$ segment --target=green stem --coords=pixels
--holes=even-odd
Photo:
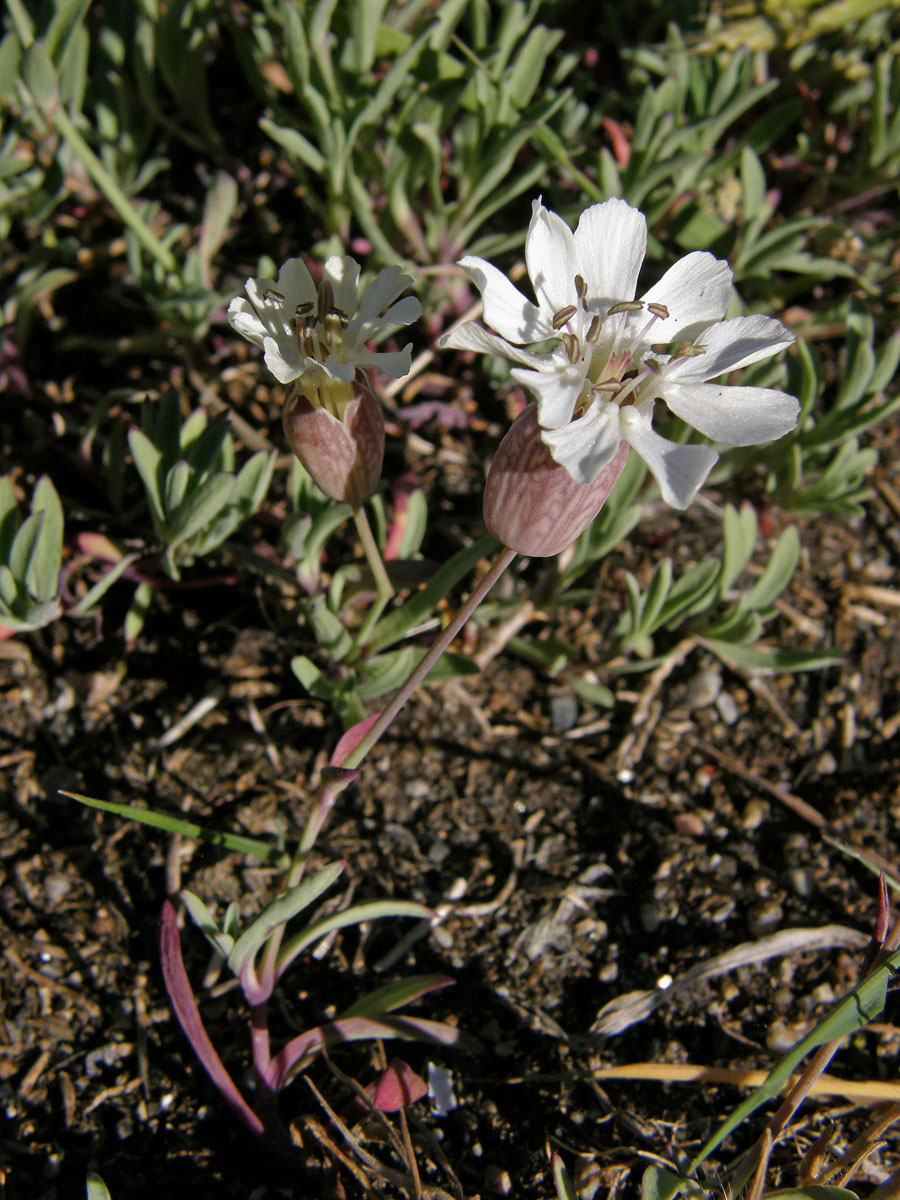
[[[482,601],[515,558],[516,551],[504,548],[449,624],[443,631],[387,707],[341,765],[345,768],[355,768],[362,762],[390,725],[415,690],[424,679],[436,662],[468,621]]]
[[[352,769],[358,766],[378,741],[435,663],[466,623],[516,556],[515,551],[504,548],[447,627],[440,635],[391,702],[341,765],[345,769]],[[288,872],[285,891],[296,887],[301,880],[310,851],[345,783],[330,781],[323,784],[308,818]],[[271,935],[264,949],[262,971],[273,971],[282,942],[284,927],[280,925]]]
[[[373,534],[363,505],[353,507],[353,514],[361,544],[374,579],[376,587],[376,596],[354,640],[350,654],[350,662],[354,659],[365,645],[368,637],[394,592],[382,557]]]
[[[22,44],[23,49],[27,49],[32,43],[34,39],[33,25],[25,9],[19,0],[7,0],[7,7],[16,29],[17,34]]]
[[[134,234],[145,250],[159,261],[166,271],[173,273],[178,272],[178,262],[172,254],[159,240],[137,212],[129,200],[75,126],[63,107],[59,106],[51,112],[45,114],[83,163],[92,180],[104,194],[123,222]]]

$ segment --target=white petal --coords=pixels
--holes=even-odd
[[[546,316],[542,318],[539,308],[524,297],[505,275],[486,261],[475,256],[468,256],[460,260],[459,264],[482,294],[483,299],[485,323],[507,340],[520,344],[532,343],[553,335],[551,323]]]
[[[534,395],[538,403],[538,422],[543,429],[553,429],[569,424],[583,384],[582,374],[565,361],[566,365],[554,370],[530,370],[515,368],[510,372],[513,378]]]
[[[280,383],[289,383],[304,373],[305,365],[305,360],[298,355],[295,357],[290,354],[290,349],[271,337],[266,337],[264,341],[264,358],[266,365],[270,371]]]
[[[257,279],[247,279],[245,283],[245,289],[250,299],[251,305],[260,311],[268,302],[263,298],[266,292],[272,289],[279,290],[278,285],[274,279],[265,277]]]
[[[621,410],[620,423],[621,435],[645,461],[659,484],[663,500],[675,508],[684,509],[688,507],[718,458],[718,454],[708,446],[684,445],[671,442],[655,433],[651,425],[651,412],[630,404]]]
[[[585,484],[592,483],[600,472],[614,457],[622,439],[620,428],[620,411],[618,406],[599,398],[583,417],[560,428],[541,431],[541,439],[548,447],[554,460],[565,468],[576,483]]]
[[[405,296],[392,305],[385,311],[381,320],[384,325],[408,325],[419,319],[422,315],[422,305],[416,296]]]
[[[336,255],[327,258],[323,272],[323,281],[331,282],[334,292],[334,306],[349,316],[355,312],[357,305],[357,294],[360,266],[353,257]]]
[[[664,342],[691,337],[700,328],[723,317],[730,300],[732,273],[727,263],[706,252],[694,251],[676,262],[642,298],[645,303],[663,304],[668,310],[670,317],[654,322],[648,336],[650,342]]]
[[[360,360],[355,354],[352,361],[339,358],[332,354],[327,356],[323,365],[325,373],[332,378],[344,382],[352,382],[355,377],[357,366]]]
[[[742,446],[772,441],[783,436],[796,427],[800,406],[795,398],[778,390],[753,387],[724,386],[713,383],[673,383],[667,382],[661,392],[670,410],[710,439],[727,445]]]
[[[526,238],[525,255],[528,272],[540,307],[551,315],[576,300],[574,277],[580,268],[576,265],[574,236],[566,223],[556,214],[544,208],[538,199],[533,204],[532,217]]]
[[[634,298],[638,276],[646,252],[647,228],[644,215],[621,199],[611,199],[590,207],[583,212],[574,235],[579,270],[588,285],[586,304],[592,310],[604,309],[617,302]]]
[[[362,350],[358,351],[354,359],[357,364],[370,366],[399,379],[408,374],[411,368],[411,352],[412,348],[410,343],[400,352],[382,352]]]
[[[476,322],[468,322],[440,338],[438,345],[442,348],[451,348],[475,351],[505,358],[537,370],[556,369],[552,355],[548,353],[540,354],[520,348],[489,332]]]
[[[705,347],[705,353],[679,361],[675,361],[666,372],[667,377],[681,381],[691,379],[708,380],[775,354],[793,343],[794,335],[779,321],[763,315],[754,315],[721,322],[700,333],[694,342]]]
[[[267,331],[248,301],[242,298],[236,298],[228,305],[227,316],[230,325],[245,338],[256,345],[261,347]]]
[[[286,261],[279,272],[278,283],[269,285],[275,288],[285,296],[285,304],[292,316],[296,305],[315,302],[317,291],[315,283],[308,269],[302,259],[296,258]],[[268,281],[259,280],[258,284],[264,284]]]
[[[382,312],[389,308],[400,294],[412,285],[413,280],[398,267],[394,265],[382,270],[367,288],[360,301],[358,318],[351,322],[351,330],[356,325],[361,326],[370,322]],[[345,310],[350,314],[353,310]]]

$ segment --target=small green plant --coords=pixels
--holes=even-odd
[[[145,490],[156,532],[164,547],[164,565],[172,579],[179,580],[182,568],[217,548],[258,510],[268,491],[274,467],[274,453],[256,452],[235,475],[234,445],[225,416],[210,420],[205,409],[199,408],[182,420],[179,398],[169,391],[157,405],[144,404],[142,428],[129,431],[128,443]]]
[[[24,520],[20,520],[13,477],[5,476],[0,479],[0,629],[8,633],[31,631],[50,624],[64,612],[73,617],[88,616],[94,612],[106,592],[134,560],[134,555],[123,557],[76,601],[64,603],[61,593],[61,574],[63,567],[64,515],[57,492],[50,478],[44,475],[35,485],[30,513]]]

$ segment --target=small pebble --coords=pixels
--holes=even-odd
[[[694,813],[686,812],[678,814],[675,818],[675,827],[679,833],[686,836],[698,838],[703,836],[705,831],[705,827],[701,818]]]
[[[829,751],[825,751],[819,757],[816,763],[816,771],[818,775],[833,775],[838,769],[838,764],[835,758]]]
[[[792,887],[798,896],[805,898],[809,897],[813,891],[813,876],[811,871],[807,868],[793,868],[788,873],[788,878]]]
[[[715,702],[720,693],[722,685],[722,677],[720,672],[715,666],[698,671],[687,684],[685,701],[689,708],[704,708]]]
[[[742,823],[745,829],[750,830],[756,829],[761,825],[768,815],[768,806],[765,802],[758,799],[751,799],[746,805],[743,811],[742,818]]]
[[[512,1189],[511,1179],[507,1171],[492,1165],[488,1165],[485,1169],[485,1186],[491,1191],[500,1195],[508,1195]]]
[[[574,696],[569,693],[553,696],[550,703],[551,724],[556,732],[566,732],[575,726],[578,716],[578,705]]]
[[[748,915],[748,926],[753,936],[761,936],[771,931],[779,925],[783,918],[783,910],[780,904],[774,900],[769,900],[753,907]]]
[[[716,707],[722,720],[726,725],[731,726],[735,724],[738,720],[740,713],[739,707],[733,697],[728,692],[721,692],[716,699]]]

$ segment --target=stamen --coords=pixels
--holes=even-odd
[[[581,348],[579,340],[576,336],[570,333],[564,333],[560,336],[570,361],[573,365],[578,363],[581,357]]]
[[[593,385],[592,391],[597,392],[615,394],[621,389],[622,385],[621,381],[617,380],[605,380]]]
[[[668,308],[664,304],[652,302],[647,304],[648,311],[654,316],[663,319],[667,319],[670,315]]]
[[[580,303],[584,304],[587,292],[587,286],[586,282],[581,274],[576,274],[574,281],[576,294]]]
[[[674,357],[683,358],[690,358],[699,356],[706,353],[707,349],[705,346],[695,345],[688,343],[677,343],[674,352]]]
[[[325,317],[322,323],[325,336],[333,341],[338,337],[344,325],[339,314],[335,311],[331,311]]]
[[[327,280],[323,280],[319,285],[317,293],[317,303],[316,308],[317,318],[319,322],[324,322],[325,318],[333,308],[334,304],[334,292],[332,284]]]
[[[639,301],[621,301],[609,308],[608,315],[615,315],[619,313],[635,312],[643,310],[643,302]]]
[[[261,297],[263,301],[282,304],[285,300],[285,296],[274,288],[269,288],[264,290]]]
[[[318,358],[319,341],[313,330],[308,324],[303,327],[301,343],[304,354],[313,358]]]
[[[574,305],[567,305],[555,313],[552,320],[552,325],[555,330],[561,329],[577,312],[577,307]]]
[[[584,339],[590,344],[595,343],[599,338],[602,325],[602,319],[599,314],[595,314],[592,318]]]
[[[342,329],[346,329],[349,324],[349,317],[344,311],[334,306],[331,311],[339,319]]]

